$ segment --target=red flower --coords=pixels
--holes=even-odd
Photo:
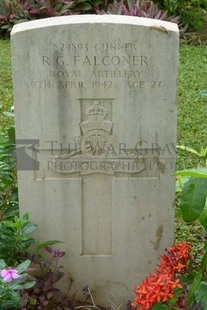
[[[190,247],[188,243],[181,242],[181,243],[174,245],[170,248],[166,250],[167,255],[161,255],[162,260],[158,267],[155,271],[154,275],[149,275],[146,279],[142,281],[141,285],[136,285],[135,292],[136,296],[132,305],[134,308],[140,305],[139,310],[147,310],[152,308],[155,303],[165,303],[169,299],[174,297],[176,288],[182,288],[180,281],[177,276],[182,273],[186,270],[188,261],[190,257]]]

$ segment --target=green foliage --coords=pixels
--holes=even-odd
[[[65,273],[60,270],[64,267],[59,264],[59,259],[65,255],[65,253],[50,247],[49,245],[60,242],[52,240],[38,245],[36,252],[32,257],[33,266],[37,266],[38,273],[35,275],[36,283],[35,287],[28,292],[28,296],[24,300],[25,309],[38,309],[36,308],[45,309],[67,309],[66,306],[68,306],[69,301],[66,294],[56,287],[55,288],[55,284],[62,278]],[[41,251],[39,250],[43,248],[47,251],[47,256],[42,255]]]
[[[177,148],[178,149],[191,153],[195,155],[196,155],[199,160],[199,165],[202,165],[207,166],[207,147],[201,147],[200,151],[198,151],[190,147],[185,146],[181,145],[178,145]],[[195,176],[197,175],[192,175]]]
[[[131,16],[143,17],[155,19],[166,20],[173,22],[178,22],[179,18],[174,16],[169,16],[167,11],[159,9],[157,3],[156,5],[153,1],[143,0],[138,1],[136,0],[128,0],[124,1],[114,1],[114,3],[108,6],[106,12],[110,14],[128,15]],[[106,13],[103,10],[102,13]]]
[[[177,146],[182,150],[192,153],[196,156],[203,161],[204,167],[200,167],[195,169],[191,169],[178,171],[174,174],[178,177],[179,186],[182,192],[181,196],[180,207],[184,221],[189,222],[196,221],[194,220],[199,220],[202,226],[206,229],[207,227],[206,205],[207,189],[207,160],[206,162],[207,154],[207,148],[201,148],[200,152],[197,151],[189,147]],[[185,182],[181,181],[184,176],[185,178]]]
[[[193,169],[177,171],[175,175],[180,176],[186,177],[186,178],[184,183],[188,181],[189,177],[203,178],[207,178],[207,176],[205,172],[206,170],[205,168],[202,168],[198,169]],[[183,182],[182,183],[183,185]]]
[[[200,303],[201,303],[201,310],[203,310],[207,309],[207,296],[206,291],[207,293],[207,283],[206,281],[202,281],[199,286],[195,293],[195,299],[197,304]]]
[[[21,293],[19,293],[23,290],[31,289],[35,284],[35,282],[33,278],[31,279],[25,271],[29,266],[31,262],[29,261],[31,260],[26,260],[24,261],[15,268],[17,269],[12,269],[8,267],[3,259],[1,259],[0,262],[0,270],[4,269],[9,271],[11,270],[17,272],[18,276],[18,278],[14,278],[10,281],[6,280],[1,274],[0,279],[0,309],[4,309],[9,308],[9,309],[19,307],[21,306]]]
[[[196,274],[192,284],[188,293],[187,300],[187,309],[190,309],[191,305],[195,303],[196,300],[196,303],[202,303],[204,299],[201,297],[202,287],[201,283],[203,283],[202,278],[203,280],[203,275],[207,266],[207,241],[205,244],[205,249],[206,251],[201,262],[200,268],[199,269]],[[201,299],[201,300],[199,299],[200,297]]]
[[[189,222],[196,221],[194,220],[199,220],[202,226],[206,229],[207,227],[206,201],[207,193],[207,147],[201,148],[199,152],[192,148],[183,146],[177,146],[180,150],[191,153],[198,157],[200,161],[205,167],[198,167],[200,168],[177,171],[174,175],[178,176],[179,190],[182,192],[180,204],[180,207],[184,221]],[[185,181],[183,183],[183,177],[185,177]]]
[[[15,18],[22,21],[22,18],[25,22],[27,20],[43,18],[59,16],[67,15],[71,14],[71,9],[73,5],[73,1],[69,0],[61,1],[63,0],[38,0],[40,1],[34,0],[22,0],[20,1],[19,1],[21,5],[17,15],[16,14]]]
[[[18,214],[18,201],[17,184],[16,169],[15,146],[14,142],[15,138],[14,129],[15,128],[11,127],[6,131],[8,133],[0,132],[0,180],[1,178],[0,187],[0,221],[15,217],[13,216]]]
[[[205,18],[207,7],[207,1],[205,0],[201,1],[193,0],[178,0],[180,1],[172,0],[159,0],[155,1],[160,4],[158,5],[163,9],[167,10],[171,15],[176,15],[180,16],[182,24],[186,24],[190,26],[190,27],[194,29],[198,29],[203,25]]]
[[[22,217],[15,216],[13,220],[5,220],[0,223],[0,243],[1,255],[0,253],[1,258],[5,260],[8,265],[15,265],[20,262],[21,262],[23,257],[27,257],[28,249],[35,241],[35,240],[29,236],[33,232],[37,229],[37,225],[30,223],[28,212]]]
[[[207,174],[207,167],[197,169],[189,170],[179,171],[174,175],[182,176],[180,175],[190,177],[184,184],[182,189],[180,206],[182,213],[183,220],[187,222],[192,222],[198,220],[207,232]],[[193,309],[191,307],[195,302],[205,305],[205,300],[201,295],[203,285],[201,285],[204,273],[207,267],[207,240],[204,247],[205,251],[200,265],[194,278],[191,286],[188,293],[187,300],[187,309]],[[206,148],[203,148],[200,152],[196,152],[193,148],[186,148],[185,150],[196,155],[198,157],[203,157],[206,161]]]
[[[75,1],[74,2],[74,11],[77,12],[75,11],[82,13],[82,14],[89,13],[96,13],[96,11],[100,5],[103,6],[105,6],[104,2],[101,0],[77,0]]]
[[[197,220],[201,215],[204,209],[207,195],[207,179],[205,178],[198,178],[192,177],[185,183],[183,188],[181,202],[180,207],[182,212],[183,218],[186,222],[191,222]],[[206,176],[207,178],[207,174],[206,172]]]
[[[17,23],[35,19],[58,16],[73,14],[72,13],[71,9],[74,3],[70,0],[63,0],[65,1],[59,0],[3,0],[0,5],[0,30],[3,37],[12,30],[13,25]]]
[[[96,11],[102,9],[106,9],[108,4],[112,1],[90,0],[28,0],[3,0],[0,4],[0,33],[3,37],[9,35],[13,26],[18,23],[38,19],[52,17],[62,16],[74,14],[79,14],[96,13]]]
[[[4,129],[9,126],[13,125],[14,121],[12,117],[7,117],[2,113],[5,111],[10,111],[13,104],[12,85],[11,63],[10,48],[10,42],[7,40],[0,40],[0,93],[0,130]]]
[[[178,90],[178,128],[177,132],[178,140],[178,145],[188,145],[199,152],[199,149],[206,147],[206,129],[207,131],[206,116],[207,101],[206,97],[200,95],[201,91],[206,88],[207,82],[206,68],[207,50],[206,48],[182,45],[180,49],[179,77]],[[202,164],[203,160],[195,154],[178,149],[178,159],[177,164],[178,170],[188,169]]]

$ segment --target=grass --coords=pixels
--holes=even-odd
[[[204,47],[199,47],[184,45],[180,48],[179,78],[178,97],[178,129],[177,134],[178,144],[192,147],[199,151],[201,147],[206,147],[207,135],[207,124],[206,120],[207,110],[207,97],[203,97],[200,93],[202,90],[207,89],[207,49]],[[185,154],[179,151],[178,154],[178,169],[181,169],[195,166],[195,162],[196,158],[189,154]]]
[[[207,48],[203,47],[198,47],[186,45],[181,45],[180,50],[179,80],[178,89],[178,129],[177,134],[178,144],[192,147],[198,150],[202,147],[206,147],[207,133],[207,124],[206,120],[207,110],[207,97],[201,96],[200,92],[205,89],[207,89]],[[4,111],[10,111],[13,104],[11,72],[10,47],[10,42],[6,41],[0,40],[0,123],[0,130],[2,130],[14,121],[1,113]],[[198,224],[190,225],[183,222],[180,217],[179,211],[177,211],[175,230],[175,234],[176,240],[187,239],[193,241],[196,245],[197,249],[200,249],[202,241],[200,240],[203,230]],[[178,151],[177,169],[181,169],[195,166],[197,159],[191,154],[186,154],[182,151]]]
[[[12,124],[13,120],[13,119],[7,117],[2,113],[6,111],[11,111],[11,106],[13,105],[12,84],[11,62],[10,51],[10,42],[6,40],[0,40],[0,130],[4,129],[7,125]]]

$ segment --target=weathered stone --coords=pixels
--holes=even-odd
[[[89,285],[96,304],[123,306],[133,297],[135,284],[155,268],[159,254],[173,242],[174,220],[174,179],[171,175],[175,168],[176,120],[176,94],[178,51],[178,32],[176,24],[149,19],[120,16],[91,16],[87,15],[53,18],[19,24],[14,27],[12,33],[12,51],[17,147],[19,196],[21,213],[31,211],[31,220],[39,226],[37,236],[42,242],[52,238],[65,242],[59,247],[67,252],[63,260],[65,271],[70,273],[74,281],[72,289],[79,297],[83,286]],[[35,151],[35,143],[39,145]]]

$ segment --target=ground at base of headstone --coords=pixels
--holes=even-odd
[[[71,283],[70,281],[69,290],[66,294],[61,292],[57,289],[53,288],[53,297],[51,292],[45,294],[43,291],[41,298],[38,298],[38,300],[34,300],[29,296],[30,292],[26,293],[26,291],[22,291],[22,298],[26,300],[32,299],[26,305],[19,308],[4,308],[4,310],[62,310],[90,310],[94,309],[99,310],[119,310],[119,306],[115,304],[111,306],[106,307],[96,304],[93,294],[93,292],[88,285],[82,288],[82,292],[83,296],[82,300],[77,299],[75,295],[68,297],[72,281]],[[122,310],[131,310],[133,309],[131,301],[128,301],[124,307],[122,304]],[[59,297],[54,295],[57,293],[59,293]]]

